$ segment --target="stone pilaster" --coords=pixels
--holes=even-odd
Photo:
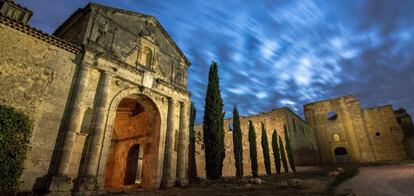
[[[173,164],[174,142],[174,118],[175,102],[173,98],[168,98],[168,111],[167,122],[166,139],[164,159],[164,164],[163,175],[161,185],[164,188],[173,186],[175,182],[175,175],[172,169]]]
[[[50,191],[61,192],[65,192],[70,191],[73,187],[72,179],[69,176],[69,170],[72,159],[73,149],[75,142],[77,136],[81,127],[83,114],[85,108],[84,105],[84,101],[89,81],[89,75],[90,69],[84,65],[79,66],[79,70],[73,92],[69,115],[65,130],[62,151],[61,149],[59,160],[57,167],[57,171],[56,175],[52,177],[49,189]]]
[[[180,115],[179,136],[178,152],[177,161],[177,179],[176,184],[179,186],[184,186],[188,184],[188,179],[186,175],[186,167],[188,155],[188,137],[189,133],[188,114],[188,108],[186,104],[184,103],[180,103]]]
[[[93,191],[96,184],[96,179],[103,140],[105,130],[107,115],[108,108],[107,107],[109,98],[110,90],[110,86],[111,80],[113,76],[106,72],[102,71],[100,77],[100,83],[99,88],[97,93],[98,97],[97,105],[95,110],[94,123],[93,131],[91,137],[92,137],[91,142],[89,146],[88,153],[86,159],[85,169],[80,182],[79,191]]]

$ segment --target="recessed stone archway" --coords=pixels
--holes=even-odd
[[[161,122],[159,110],[153,101],[145,95],[139,94],[133,94],[124,98],[119,102],[116,113],[112,131],[111,143],[106,164],[105,179],[105,189],[121,189],[131,187],[141,187],[145,188],[154,186],[155,181],[157,174],[158,151],[160,134],[160,126]]]
[[[349,162],[349,158],[347,149],[344,147],[338,147],[334,149],[335,159],[336,163],[342,163]]]

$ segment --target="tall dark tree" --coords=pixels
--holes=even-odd
[[[276,170],[277,173],[280,174],[281,168],[281,160],[279,146],[278,142],[278,138],[276,130],[274,130],[272,136],[272,147],[273,151],[274,159]]]
[[[281,158],[285,173],[289,173],[287,172],[289,171],[288,166],[286,154],[284,149],[284,145],[282,140],[279,135],[279,140],[280,150]]]
[[[197,169],[195,155],[195,140],[194,123],[196,115],[196,111],[193,103],[191,103],[190,116],[189,135],[189,149],[188,158],[189,162],[188,173],[189,181],[192,182],[196,179],[197,175]]]
[[[290,166],[293,172],[296,172],[295,164],[294,159],[294,157],[290,142],[288,132],[286,128],[286,125],[284,128],[285,140],[287,156],[289,161]]]
[[[264,161],[266,172],[267,175],[271,175],[271,167],[269,151],[268,141],[266,131],[263,123],[262,121],[261,126],[262,130],[261,141],[263,153]]]
[[[221,127],[219,135],[220,135],[220,145],[219,143],[220,151],[220,157],[221,155],[219,170],[219,175],[221,178],[222,174],[223,164],[225,157],[225,143],[224,139],[225,135],[224,130],[224,120],[225,112],[223,112],[221,116],[220,123],[220,127]]]
[[[205,160],[206,178],[213,180],[221,178],[222,168],[222,163],[224,159],[224,139],[223,116],[223,101],[220,92],[218,72],[217,63],[213,61],[210,68],[209,73],[208,83],[206,95],[205,100],[205,107],[203,121],[203,137],[205,148]]]
[[[235,104],[233,111],[233,139],[234,153],[236,172],[236,177],[239,178],[243,176],[243,157],[242,138],[242,134],[240,124],[239,113]]]
[[[257,177],[258,175],[258,168],[257,157],[256,140],[256,134],[253,126],[252,121],[249,120],[249,132],[248,130],[249,136],[249,148],[251,164],[251,169],[253,177]]]

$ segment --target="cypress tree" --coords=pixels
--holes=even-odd
[[[242,138],[242,134],[240,126],[240,122],[239,115],[236,105],[235,104],[233,111],[233,139],[234,153],[235,163],[236,173],[236,177],[239,178],[243,176],[243,157]]]
[[[266,172],[267,175],[271,175],[271,165],[270,160],[269,149],[267,137],[266,131],[264,126],[263,122],[261,123],[262,131],[261,142],[262,146],[264,161]]]
[[[219,79],[217,69],[217,63],[213,61],[210,68],[209,73],[208,83],[206,95],[205,100],[205,107],[203,121],[203,139],[205,147],[205,163],[206,175],[207,179],[215,180],[221,178],[221,170],[224,152],[224,137],[223,118],[223,102],[220,94]]]
[[[221,178],[222,174],[223,164],[225,157],[225,148],[224,135],[225,137],[224,128],[224,120],[225,112],[223,112],[221,116],[220,122],[220,126],[221,128],[219,133],[220,137],[219,136],[220,141],[219,145],[220,153],[220,158],[219,175]]]
[[[285,173],[288,173],[288,166],[286,154],[284,148],[283,142],[281,138],[280,139],[280,135],[279,137],[280,151],[282,162],[284,169]]]
[[[289,138],[288,133],[285,125],[284,129],[285,137],[286,150],[290,166],[293,172],[296,172],[295,163],[294,161],[294,157],[290,143],[290,142]]]
[[[281,168],[281,162],[279,146],[278,142],[278,138],[276,130],[274,130],[272,136],[272,147],[273,151],[274,159],[276,170],[277,173],[280,174]]]
[[[257,157],[256,140],[256,136],[255,131],[253,126],[252,121],[249,120],[249,146],[251,165],[251,169],[253,177],[257,177],[258,175],[258,168]]]
[[[193,103],[191,103],[190,113],[190,117],[189,134],[189,151],[188,155],[189,163],[188,171],[189,181],[191,182],[195,181],[194,180],[197,176],[197,171],[195,155],[195,140],[194,123],[196,115],[196,111]]]

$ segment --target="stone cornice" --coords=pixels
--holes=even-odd
[[[70,52],[75,54],[79,53],[81,50],[80,46],[75,45],[57,37],[53,36],[31,27],[26,25],[21,24],[10,19],[4,16],[0,15],[0,23],[26,34],[50,44]]]

